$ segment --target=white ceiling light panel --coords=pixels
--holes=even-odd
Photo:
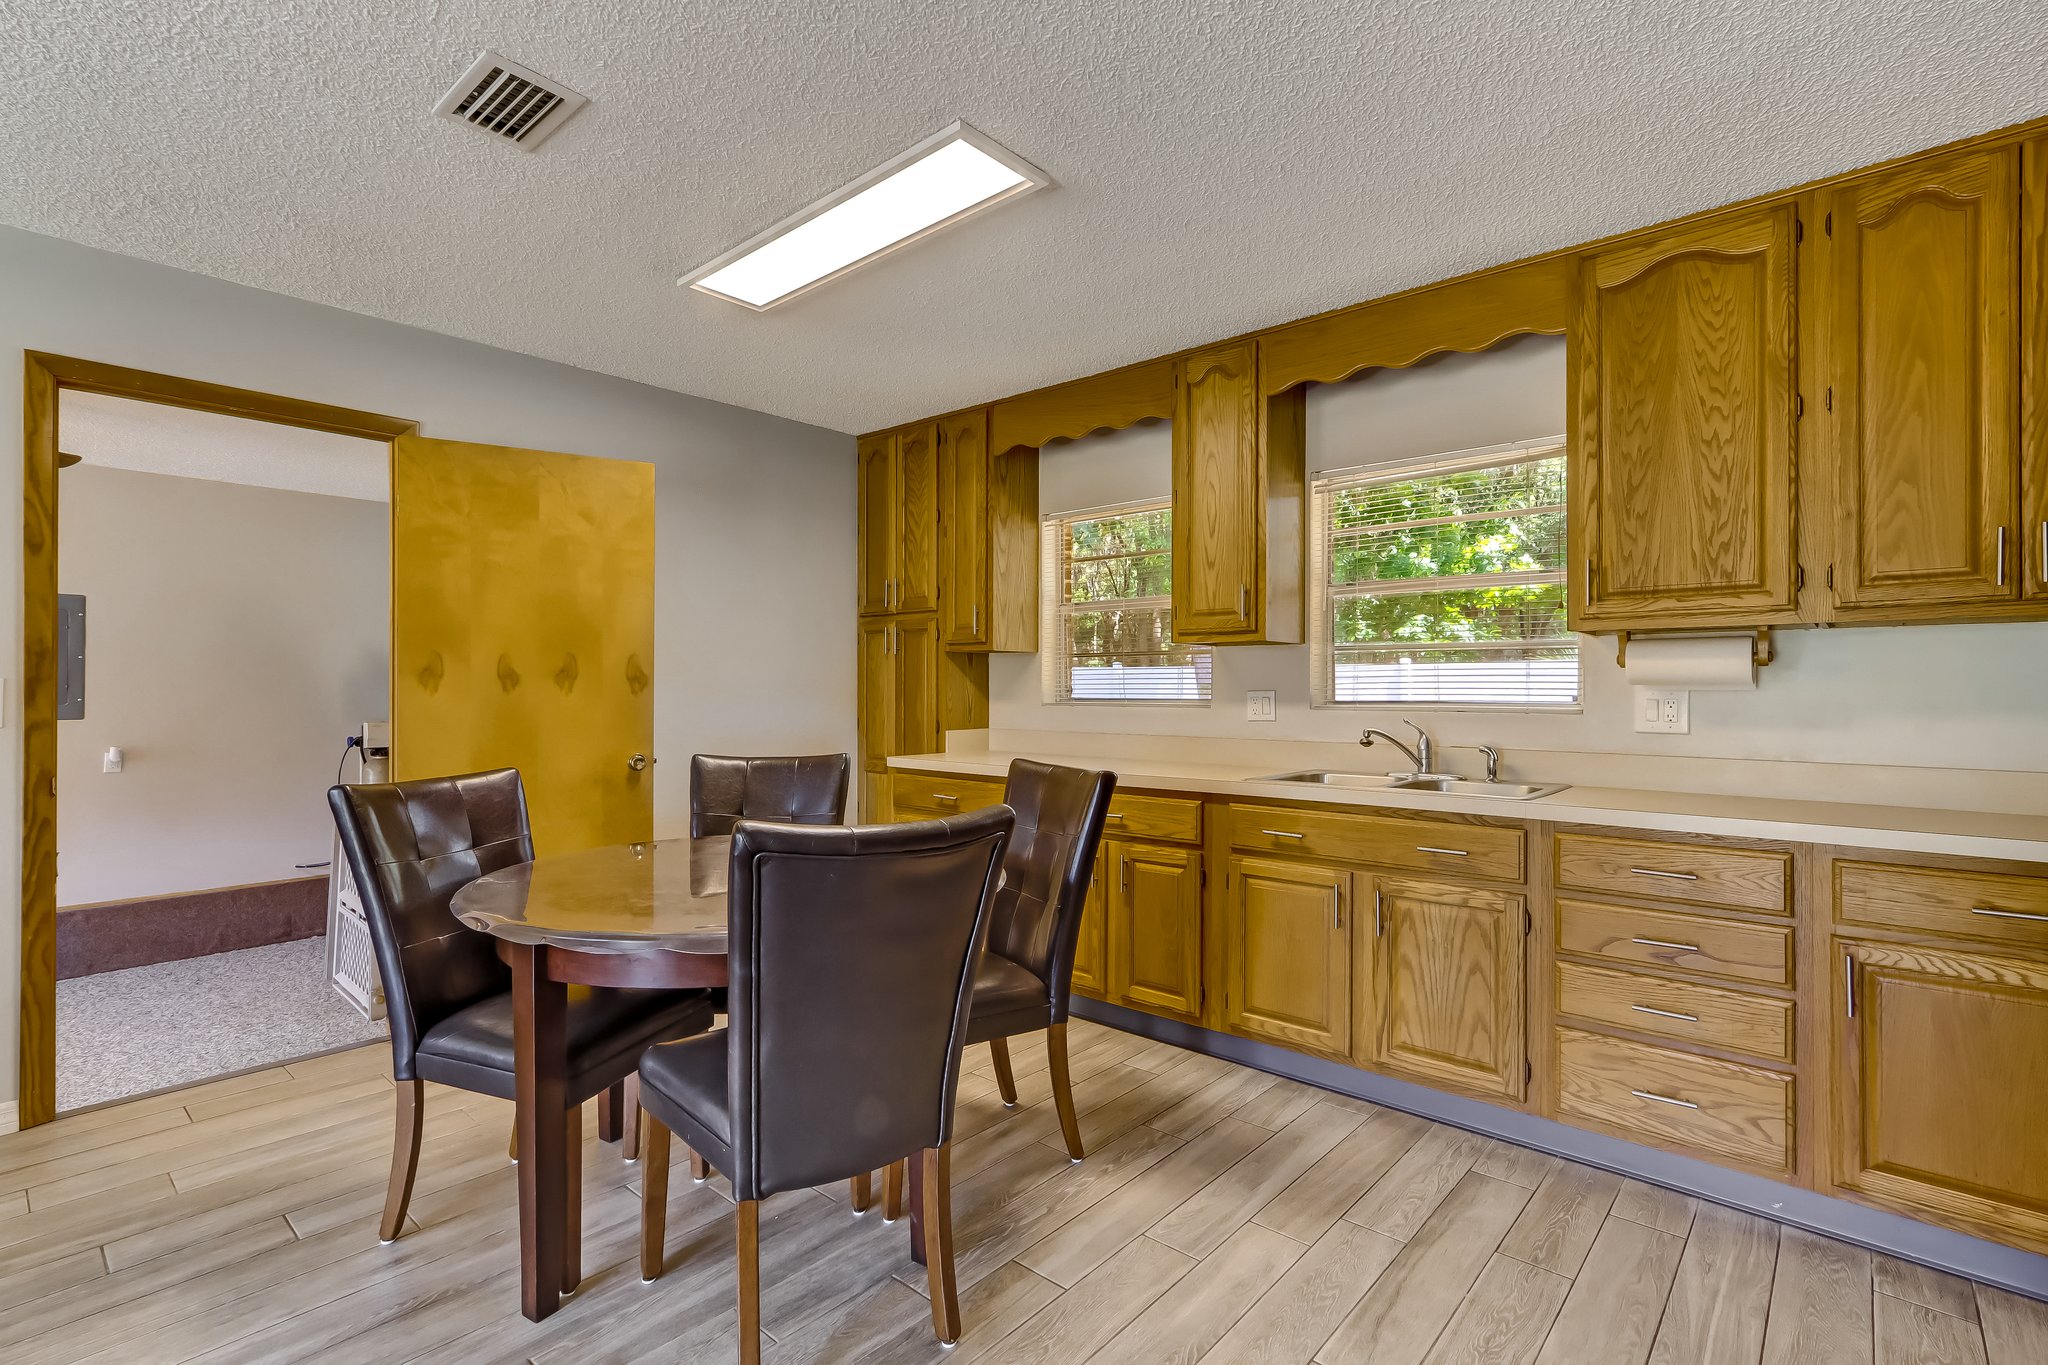
[[[677,281],[760,312],[892,251],[975,214],[1051,184],[1045,174],[965,123],[958,122]]]

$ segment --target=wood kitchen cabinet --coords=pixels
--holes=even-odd
[[[882,773],[889,755],[938,752],[943,746],[945,730],[986,724],[986,657],[952,655],[941,651],[936,616],[925,614],[864,618],[859,625],[857,650],[858,722],[863,772]]]
[[[1268,399],[1261,390],[1256,342],[1226,343],[1185,356],[1176,366],[1173,429],[1173,636],[1182,643],[1298,643],[1304,638],[1302,548],[1305,480],[1304,391],[1299,387]]]
[[[940,573],[938,595],[943,646],[954,651],[1031,652],[1037,651],[1040,532],[1036,449],[1020,448],[997,453],[990,447],[988,410],[976,409],[942,418],[938,423],[938,478]]]
[[[857,581],[858,609],[864,615],[898,612],[928,612],[937,608],[939,580],[938,495],[939,423],[925,422],[864,438],[857,445],[860,548]]]
[[[1191,1020],[1199,1016],[1202,996],[1201,965],[1201,853],[1191,849],[1116,841],[1105,844],[1102,872],[1107,884],[1107,998],[1116,1003]]]
[[[1371,1008],[1366,1017],[1360,1051],[1374,1066],[1512,1101],[1524,1097],[1527,1077],[1524,1012],[1526,904],[1522,895],[1485,887],[1382,876],[1372,878],[1370,977]]]
[[[2048,961],[1964,948],[1838,939],[1835,1168],[1838,1185],[1894,1207],[1946,1216],[2002,1240],[2048,1252]]]
[[[1109,914],[1108,899],[1110,845],[1105,844],[1098,850],[1078,935],[1071,981],[1074,991],[1099,998],[1106,996],[1108,987],[1106,929]]]
[[[1834,420],[1835,532],[1830,578],[1838,613],[2010,602],[2020,591],[2021,518],[2018,462],[2020,355],[2020,152],[2008,146],[1925,161],[1843,184],[1823,196],[1830,318],[1828,393]]]
[[[1226,1025],[1239,1034],[1345,1058],[1351,1051],[1352,970],[1351,873],[1337,868],[1236,855],[1229,866],[1223,952]]]
[[[2031,141],[2022,148],[2021,303],[2022,340],[2021,405],[2023,510],[2017,552],[2022,568],[2020,575],[2031,615],[2048,608],[2048,141]]]
[[[1797,619],[1797,572],[1794,511],[1796,423],[1794,291],[1797,220],[1793,204],[1780,204],[1721,215],[1592,254],[1583,262],[1576,342],[1576,432],[1571,465],[1571,625],[1576,631],[1762,625]]]

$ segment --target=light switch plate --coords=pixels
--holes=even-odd
[[[1268,722],[1275,721],[1277,717],[1276,702],[1276,692],[1272,690],[1247,690],[1246,695],[1246,716],[1248,721]]]
[[[1689,734],[1689,691],[1638,687],[1634,688],[1635,721],[1634,730],[1639,733]]]

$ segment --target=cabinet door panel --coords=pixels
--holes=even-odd
[[[988,643],[989,567],[989,464],[986,411],[979,409],[941,422],[939,456],[941,572],[939,594],[943,643],[950,648],[982,646]]]
[[[861,756],[864,766],[879,772],[881,760],[897,750],[897,693],[893,622],[878,619],[861,621],[858,634],[858,725]]]
[[[1238,1033],[1343,1056],[1350,1052],[1352,977],[1351,973],[1350,874],[1330,868],[1241,857],[1233,858],[1225,950],[1227,1024]]]
[[[1173,426],[1173,631],[1178,638],[1256,633],[1258,627],[1254,605],[1263,590],[1257,576],[1261,551],[1260,410],[1254,344],[1243,341],[1189,356],[1182,365]]]
[[[897,440],[893,434],[862,439],[857,448],[857,478],[859,513],[859,562],[857,576],[858,611],[865,615],[889,611],[893,590],[898,499],[896,469]]]
[[[1106,926],[1110,908],[1108,902],[1109,867],[1113,860],[1113,846],[1105,845],[1096,858],[1081,922],[1071,981],[1074,990],[1100,998],[1107,993],[1107,968]]]
[[[937,423],[924,423],[903,430],[898,441],[897,578],[895,610],[922,612],[936,609],[938,596],[938,504]]]
[[[1838,1177],[1844,1186],[1893,1202],[1969,1220],[2041,1249],[2048,1248],[2048,964],[1965,951],[1837,940],[1844,968],[1836,986],[1843,1043],[1836,1082],[1838,1102]]]
[[[1794,618],[1794,210],[1781,206],[1732,215],[1594,256],[1585,265],[1580,314],[1579,435],[1573,472],[1574,533],[1584,537],[1573,625],[1598,628],[1716,623],[1752,625]]]
[[[935,617],[928,616],[892,618],[894,628],[895,731],[891,753],[929,753],[939,751],[943,742],[939,689],[940,651]]]
[[[2011,539],[2017,523],[2018,196],[2015,148],[1959,156],[1854,182],[1827,197],[1833,269],[1838,544],[1833,583],[1842,606],[2006,600],[2018,592]]]
[[[1187,850],[1117,843],[1110,846],[1110,866],[1116,876],[1108,958],[1110,998],[1133,1007],[1194,1018],[1199,1012],[1201,995],[1200,948],[1200,854]]]
[[[1380,878],[1374,907],[1376,1026],[1374,1063],[1514,1099],[1523,1096],[1526,1074],[1523,1015],[1525,917],[1521,896],[1476,887]]]
[[[2048,141],[2033,141],[2023,149],[2021,272],[2022,304],[2022,481],[2025,513],[2015,552],[2026,569],[2021,576],[2029,599],[2048,601]]]

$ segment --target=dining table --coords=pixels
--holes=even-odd
[[[495,937],[512,973],[522,1313],[535,1322],[550,1316],[581,1280],[580,1227],[581,1121],[568,1104],[564,1023],[570,986],[666,989],[716,988],[727,985],[727,873],[731,839],[720,837],[656,840],[546,856],[484,875],[457,891],[450,907],[462,924]]]

